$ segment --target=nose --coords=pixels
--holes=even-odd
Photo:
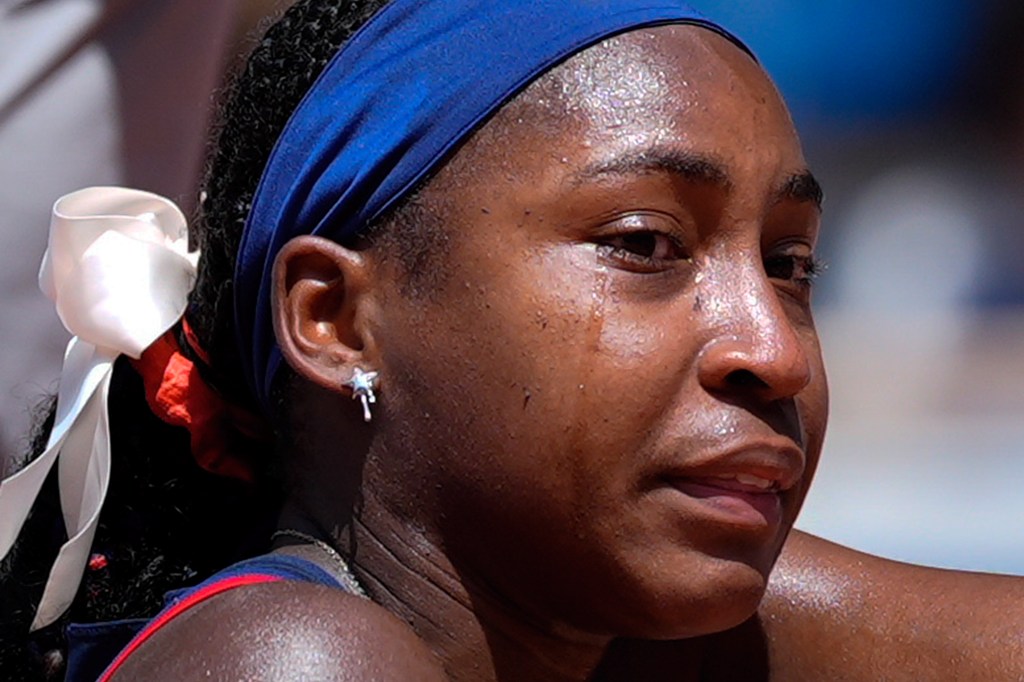
[[[714,331],[698,357],[698,378],[703,387],[711,393],[732,395],[767,403],[793,397],[810,383],[812,372],[806,343],[787,313],[774,288],[761,275],[760,281],[740,288],[746,292],[732,299],[732,305],[724,306],[724,317],[712,321]]]

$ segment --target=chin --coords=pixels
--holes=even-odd
[[[662,576],[666,579],[661,588],[646,590],[645,596],[637,600],[637,608],[630,624],[630,631],[621,634],[633,638],[655,640],[683,639],[718,633],[740,625],[754,615],[764,595],[767,585],[766,573],[746,563],[719,559],[711,559],[689,568],[683,575]]]

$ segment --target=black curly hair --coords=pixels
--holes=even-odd
[[[72,606],[60,621],[29,636],[27,632],[57,549],[65,539],[54,474],[50,476],[18,542],[0,566],[0,672],[2,679],[63,679],[65,664],[64,629],[68,622],[85,623],[154,615],[166,591],[193,584],[234,561],[265,551],[283,491],[272,445],[247,449],[246,456],[257,470],[257,486],[216,476],[199,468],[190,455],[188,432],[161,422],[147,407],[140,377],[123,357],[115,365],[109,401],[112,437],[113,476],[93,548],[100,558],[91,564]],[[232,279],[242,230],[264,165],[290,115],[340,46],[388,0],[297,0],[267,30],[225,93],[204,180],[193,245],[202,248],[197,284],[191,296],[187,317],[210,361],[199,366],[209,384],[235,404],[252,406],[238,366],[232,319]],[[432,241],[421,233],[431,221],[415,192],[365,233],[383,241],[410,274],[419,270]],[[54,400],[43,405],[28,461],[42,453],[53,420]],[[415,228],[420,238],[410,239],[402,235]]]

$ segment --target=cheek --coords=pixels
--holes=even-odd
[[[820,349],[815,336],[812,356],[813,378],[806,390],[797,398],[807,439],[807,448],[808,458],[805,479],[809,485],[818,464],[825,437],[829,412],[829,392],[826,372]]]
[[[587,411],[582,401],[588,379],[588,354],[598,343],[600,320],[595,294],[598,287],[581,268],[570,269],[535,258],[512,259],[517,268],[498,262],[472,268],[456,268],[434,300],[425,302],[388,301],[386,305],[389,338],[385,341],[388,371],[394,375],[396,410],[406,422],[409,414],[432,415],[416,424],[421,451],[440,438],[447,444],[444,454],[445,466],[474,468],[473,476],[536,476],[536,467],[549,466],[557,473],[564,466],[559,453],[564,452]],[[461,453],[463,447],[477,452]]]
[[[624,290],[611,272],[598,263],[593,249],[583,247],[552,250],[509,279],[515,295],[493,295],[468,313],[488,328],[482,334],[499,342],[479,341],[463,351],[475,354],[491,342],[487,356],[494,361],[487,381],[496,391],[510,394],[501,402],[501,418],[510,430],[505,434],[533,447],[532,457],[544,463],[552,486],[572,487],[581,504],[592,503],[606,493],[621,504],[624,495],[632,494],[633,473],[641,467],[645,444],[656,437],[656,425],[664,420],[688,377],[694,352],[685,330],[689,323],[681,300],[637,300],[636,291]],[[523,474],[534,474],[525,463]]]
[[[399,385],[387,398],[402,417],[403,441],[395,451],[414,451],[414,457],[403,456],[402,468],[418,478],[448,519],[493,516],[492,523],[516,525],[509,533],[529,533],[532,525],[579,536],[622,515],[622,505],[636,495],[637,474],[655,426],[678,391],[682,350],[677,334],[653,324],[645,306],[622,300],[608,272],[597,264],[593,248],[558,248],[513,260],[515,267],[498,263],[454,272],[436,301],[418,305],[388,303],[389,323],[405,329],[390,336],[388,369]],[[422,495],[408,503],[422,505]]]
[[[587,355],[589,380],[580,392],[589,420],[587,431],[590,447],[615,450],[637,469],[644,467],[643,456],[655,448],[665,429],[677,432],[688,432],[692,420],[706,408],[706,397],[695,379],[694,363],[700,348],[699,316],[693,310],[693,294],[675,286],[669,291],[648,291],[637,287],[633,281],[605,280],[595,304],[594,316],[597,323],[591,331],[592,339]]]

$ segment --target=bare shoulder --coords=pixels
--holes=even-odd
[[[760,613],[772,664],[772,680],[833,680],[1016,680],[1024,669],[1024,579],[1012,577],[915,566],[870,555],[795,531],[787,542],[773,575]]]
[[[702,679],[785,682],[817,682],[821,680],[872,682],[880,679],[911,682],[957,680],[1020,680],[1024,665],[1024,578],[964,572],[911,565],[873,556],[796,531],[790,537],[772,575],[758,615],[737,628],[719,634],[677,642],[619,642],[606,667],[612,672],[645,670],[641,678],[621,673],[604,679],[658,679],[664,670],[685,670],[691,662],[698,661]]]
[[[444,680],[440,664],[411,628],[371,601],[338,590],[310,583],[286,581],[233,589],[194,607],[158,631],[132,655],[114,678],[118,681],[139,679],[212,680],[258,679],[263,680]]]

